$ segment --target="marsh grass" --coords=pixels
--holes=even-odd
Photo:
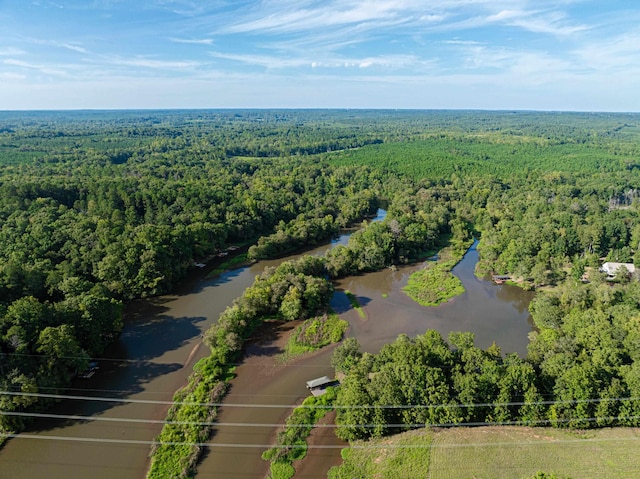
[[[365,319],[366,319],[366,314],[364,310],[361,306],[355,294],[347,290],[345,290],[345,294],[347,297],[351,305],[358,314],[360,318]]]
[[[349,326],[348,321],[342,320],[335,312],[331,311],[320,316],[306,320],[293,331],[288,341],[283,354],[283,359],[287,359],[320,349],[330,344],[340,342]]]
[[[472,242],[456,242],[441,250],[436,261],[427,263],[424,269],[414,272],[409,278],[408,283],[402,290],[412,299],[423,306],[436,306],[456,296],[463,294],[465,290],[461,281],[450,272],[463,257]]]

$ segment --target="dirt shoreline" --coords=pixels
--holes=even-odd
[[[348,447],[348,443],[335,437],[335,427],[315,427],[307,439],[307,443],[309,447],[307,454],[302,460],[296,461],[293,465],[296,471],[295,478],[297,479],[326,478],[328,472],[331,467],[340,465],[342,462],[341,456],[336,454],[334,450],[323,448],[313,448],[316,446]],[[318,422],[318,426],[335,425],[335,411],[331,411],[322,419]]]

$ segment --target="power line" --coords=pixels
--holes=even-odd
[[[46,413],[31,413],[11,411],[0,411],[0,415],[18,417],[29,417],[49,419],[101,422],[133,423],[152,424],[229,427],[249,427],[256,428],[260,427],[275,428],[316,428],[335,429],[343,427],[374,428],[409,428],[413,429],[429,427],[442,427],[446,428],[457,427],[502,426],[534,426],[564,424],[574,421],[596,422],[601,421],[639,420],[640,416],[602,416],[582,417],[562,419],[550,419],[528,420],[498,421],[494,422],[484,421],[453,423],[368,423],[362,424],[358,423],[326,424],[307,424],[265,423],[201,421],[179,421],[113,417],[77,415],[65,415]]]
[[[230,403],[223,402],[211,403],[161,400],[149,400],[92,396],[69,395],[10,391],[0,391],[0,395],[35,397],[54,399],[65,399],[104,402],[168,405],[179,405],[213,407],[269,408],[289,409],[294,408],[323,409],[420,409],[453,408],[498,407],[542,405],[570,404],[585,404],[605,402],[620,402],[639,401],[640,397],[626,397],[582,399],[526,402],[522,401],[496,403],[452,404],[434,404],[422,405],[418,404],[408,405],[308,405],[274,404]]]
[[[51,387],[43,386],[38,386],[38,390],[52,390],[57,391],[63,389],[67,391],[103,392],[107,392],[123,394],[139,394],[162,395],[173,395],[178,391],[146,391],[131,389],[120,390],[116,389],[83,388],[79,388],[63,387],[65,388],[50,386]],[[300,397],[301,396],[298,394],[244,394],[234,393],[234,396],[263,397],[271,397],[294,398]],[[18,393],[21,391],[13,391]],[[2,393],[0,390],[0,396]]]
[[[161,365],[169,365],[182,364],[179,362],[160,362],[151,360],[139,359],[113,358],[107,358],[103,357],[97,358],[90,358],[83,356],[55,356],[55,359],[72,359],[87,360],[93,362],[119,362],[135,364],[139,363]],[[0,357],[5,356],[36,357],[35,358],[49,359],[52,357],[41,354],[18,353],[14,352],[10,353],[0,353]],[[237,362],[235,363],[225,363],[225,365],[232,366],[251,366],[260,367],[265,365],[261,362]],[[331,367],[327,365],[299,364],[290,364],[286,367],[315,368],[313,369],[322,368],[327,369]],[[202,341],[198,344],[204,344]]]
[[[443,449],[486,446],[493,447],[520,447],[528,445],[539,446],[554,446],[560,444],[566,444],[577,443],[582,444],[595,443],[618,442],[639,441],[640,437],[608,438],[559,439],[546,442],[540,441],[526,441],[492,442],[446,444],[364,444],[360,443],[345,445],[328,445],[312,444],[308,445],[296,444],[276,445],[260,444],[223,443],[174,441],[166,442],[146,440],[76,437],[72,436],[57,436],[25,434],[5,434],[7,438],[56,441],[79,442],[138,445],[151,446],[179,446],[221,448],[250,448],[269,449],[273,448],[286,449],[411,449]]]

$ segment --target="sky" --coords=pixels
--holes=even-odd
[[[0,0],[0,110],[67,109],[241,108],[356,108],[608,111],[640,112],[640,2],[636,0],[56,0]]]

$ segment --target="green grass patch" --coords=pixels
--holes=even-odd
[[[242,253],[220,264],[218,267],[211,271],[206,275],[206,279],[211,279],[216,277],[229,270],[239,268],[251,264],[251,261],[249,261],[246,253]]]
[[[460,280],[449,271],[451,270],[442,265],[435,264],[427,266],[427,268],[413,273],[409,278],[407,286],[403,289],[408,296],[415,301],[423,306],[435,306],[465,292],[465,290]]]
[[[206,442],[210,436],[213,421],[217,415],[217,408],[205,406],[204,404],[221,401],[226,392],[231,375],[228,368],[221,366],[214,357],[209,356],[198,361],[185,387],[176,392],[173,399],[175,403],[168,411],[166,422],[157,438],[158,444],[153,446],[151,453],[151,464],[146,479],[188,478],[193,476],[196,464],[202,449],[194,444]]]
[[[448,300],[453,297],[463,294],[465,291],[461,281],[451,273],[452,269],[463,257],[470,244],[470,242],[464,243],[457,243],[442,249],[439,253],[437,261],[427,264],[425,268],[414,273],[409,277],[408,284],[402,289],[411,299],[424,306],[436,306]]]
[[[530,479],[543,470],[549,477],[581,479],[619,479],[635,477],[640,468],[640,457],[637,453],[638,428],[613,428],[593,430],[586,433],[550,428],[508,427],[493,426],[472,428],[426,429],[416,430],[389,437],[363,442],[353,442],[350,448],[342,450],[343,464],[330,470],[329,479],[418,477],[428,479],[462,479],[475,478],[510,479]]]
[[[288,358],[300,355],[320,349],[330,344],[340,342],[349,325],[347,321],[341,319],[335,312],[331,311],[315,318],[308,319],[301,325],[296,328],[291,335],[285,348],[284,357]]]
[[[430,478],[457,479],[474,477],[483,478],[490,477],[496,479],[531,478],[537,471],[544,471],[559,478],[590,479],[618,479],[635,477],[640,468],[640,457],[637,453],[639,429],[635,428],[615,428],[590,431],[586,434],[550,428],[504,427],[482,427],[478,428],[454,428],[437,432],[431,452]]]
[[[430,430],[421,430],[408,432],[395,436],[367,441],[359,441],[352,443],[351,447],[342,450],[343,465],[330,469],[328,476],[331,479],[367,479],[372,477],[393,479],[398,478],[429,478],[430,450],[433,434]]]
[[[345,290],[345,294],[347,297],[352,307],[356,310],[361,319],[366,319],[366,314],[362,307],[361,306],[356,296],[351,292],[347,290]]]
[[[291,415],[287,418],[284,429],[277,436],[276,445],[263,453],[262,458],[270,462],[270,479],[290,479],[296,473],[292,465],[293,461],[303,459],[306,455],[308,447],[306,440],[315,424],[331,410],[337,394],[335,388],[329,387],[324,395],[318,397],[310,396],[303,401],[302,405],[294,409]]]

